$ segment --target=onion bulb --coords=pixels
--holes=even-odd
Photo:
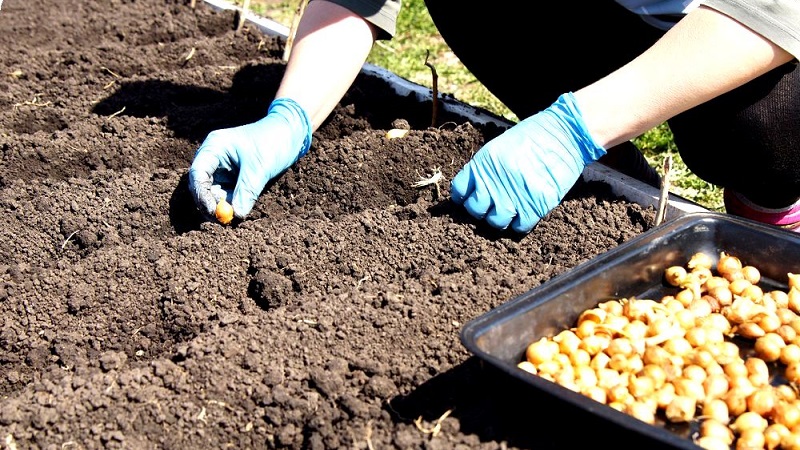
[[[232,221],[234,213],[232,205],[222,198],[217,204],[215,212],[216,217],[219,222],[225,225],[229,224]]]

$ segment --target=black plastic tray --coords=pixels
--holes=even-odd
[[[565,402],[590,413],[591,417],[604,421],[609,421],[627,431],[634,432],[663,446],[674,448],[698,449],[691,439],[693,431],[690,426],[677,426],[661,422],[655,425],[648,424],[547,380],[523,371],[515,366],[523,359],[527,345],[545,336],[553,336],[563,329],[573,327],[580,313],[606,300],[632,297],[659,300],[665,295],[677,292],[676,288],[667,286],[663,280],[664,268],[673,265],[685,266],[692,254],[702,251],[717,259],[721,251],[739,257],[743,263],[757,267],[762,273],[762,288],[787,290],[788,273],[800,273],[800,234],[729,215],[712,212],[688,213],[652,229],[499,306],[466,324],[461,331],[461,341],[466,348],[478,357],[518,380],[549,395],[557,402]]]

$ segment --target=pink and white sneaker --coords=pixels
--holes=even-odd
[[[760,222],[776,226],[798,232],[800,232],[800,201],[786,208],[772,209],[759,206],[753,203],[742,195],[730,189],[724,189],[724,202],[727,213],[743,217]]]

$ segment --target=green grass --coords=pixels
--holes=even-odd
[[[369,56],[368,62],[384,68],[408,80],[432,89],[432,70],[425,65],[426,59],[436,70],[438,77],[437,87],[440,93],[450,95],[463,102],[492,112],[512,121],[519,120],[508,108],[488,91],[463,65],[451,51],[438,33],[422,0],[404,0],[397,26],[397,34],[392,40],[377,42]],[[723,211],[722,190],[694,176],[685,166],[673,141],[671,132],[665,123],[633,140],[650,163],[663,175],[664,162],[669,155],[672,159],[670,174],[670,192],[699,204],[711,210]],[[251,0],[251,9],[256,13],[290,27],[300,0]],[[233,1],[241,5],[241,0]]]

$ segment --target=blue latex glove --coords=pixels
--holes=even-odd
[[[511,225],[513,230],[526,234],[547,214],[558,205],[580,176],[585,166],[604,155],[607,151],[590,137],[572,93],[565,93],[548,108],[520,122],[483,146],[451,181],[451,200],[464,206],[471,215],[478,219],[485,219],[493,227],[504,229]]]
[[[189,188],[199,209],[209,218],[214,218],[217,201],[224,198],[233,205],[235,217],[242,219],[248,215],[261,192],[269,181],[295,163],[298,159],[306,154],[311,144],[312,128],[309,118],[301,106],[289,98],[279,98],[272,102],[266,116],[257,122],[237,127],[212,131],[199,148],[189,171]]]

